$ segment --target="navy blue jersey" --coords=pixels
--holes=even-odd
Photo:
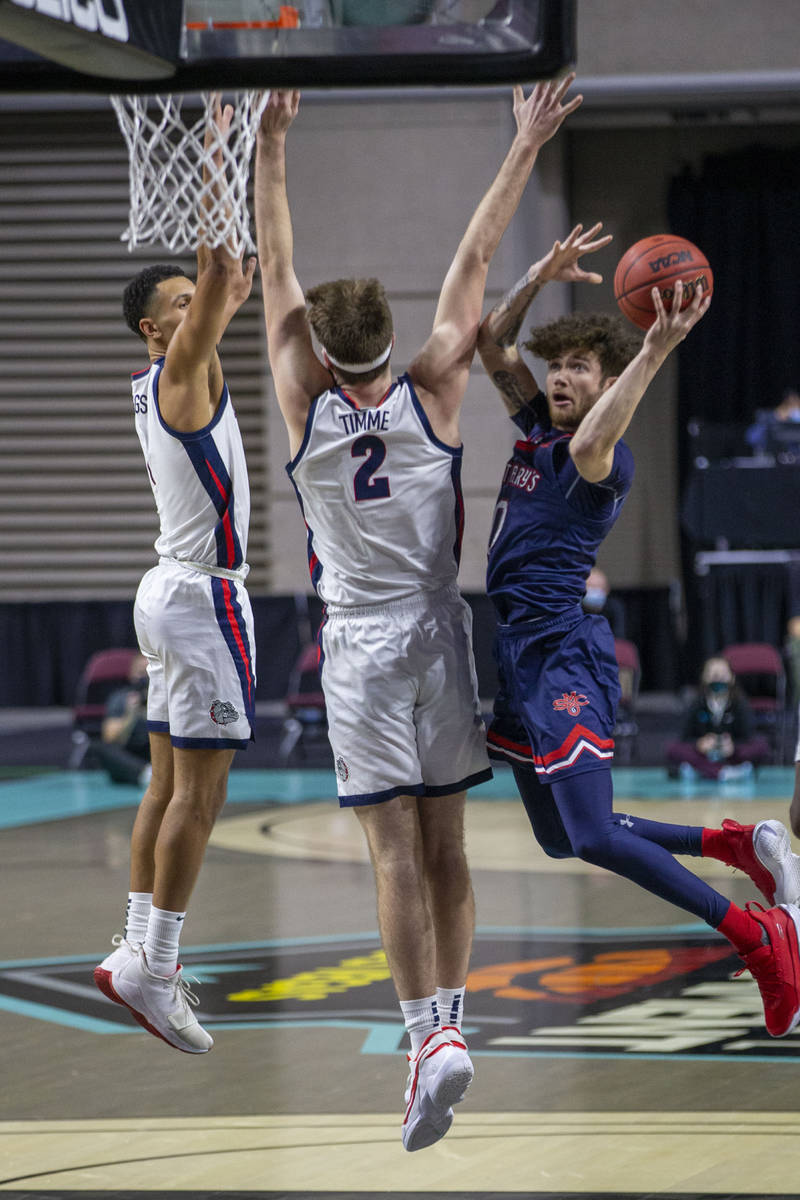
[[[538,422],[537,416],[543,397],[540,393],[531,409],[523,409],[512,418],[526,436],[515,443],[513,454],[506,467],[494,515],[488,555],[487,590],[503,624],[555,617],[579,606],[585,591],[585,580],[595,561],[597,550],[616,520],[633,480],[634,468],[631,451],[623,441],[617,442],[610,476],[596,484],[582,479],[568,451],[571,435]]]

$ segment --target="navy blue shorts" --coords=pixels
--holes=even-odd
[[[613,635],[605,617],[573,612],[553,620],[513,626],[498,626],[495,650],[500,686],[488,735],[488,749],[491,757],[533,767],[542,783],[610,766],[614,749],[613,733],[620,690]]]

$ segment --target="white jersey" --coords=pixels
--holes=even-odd
[[[246,571],[245,563],[250,507],[249,481],[241,435],[226,383],[216,414],[207,426],[190,434],[174,430],[163,421],[158,404],[158,382],[164,361],[161,357],[146,370],[131,375],[136,432],[141,443],[160,520],[160,533],[154,545],[159,556],[230,571]]]
[[[408,375],[402,375],[375,408],[362,408],[339,387],[323,392],[311,404],[302,445],[287,470],[297,491],[308,532],[308,553],[312,582],[324,603],[349,607],[382,604],[441,589],[457,579],[463,527],[463,503],[460,484],[462,449],[447,446],[436,438]]]

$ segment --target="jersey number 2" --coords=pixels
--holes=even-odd
[[[388,476],[374,477],[376,472],[382,465],[386,456],[386,447],[382,439],[370,434],[360,437],[353,442],[351,449],[351,457],[365,457],[366,461],[357,470],[354,477],[354,494],[357,502],[387,498],[391,495]]]

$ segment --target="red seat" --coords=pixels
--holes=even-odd
[[[77,685],[73,711],[72,749],[68,765],[75,768],[85,761],[90,740],[100,737],[107,699],[111,692],[128,684],[131,665],[140,652],[137,648],[113,648],[94,652],[87,661]]]
[[[733,671],[741,691],[745,694],[753,714],[756,730],[766,735],[772,749],[774,762],[780,763],[784,761],[786,742],[791,716],[787,706],[787,689],[785,668],[781,652],[770,643],[752,642],[727,645],[721,652]]]
[[[98,734],[105,711],[105,703],[110,693],[128,682],[131,665],[140,652],[135,648],[114,648],[96,652],[88,659],[77,685],[75,702],[73,708],[73,725],[91,735]]]
[[[283,765],[287,764],[294,750],[302,745],[304,737],[314,734],[318,736],[327,732],[327,725],[325,699],[321,688],[319,670],[320,651],[316,642],[311,642],[303,648],[291,671],[285,701],[286,711],[278,753],[279,760]]]

